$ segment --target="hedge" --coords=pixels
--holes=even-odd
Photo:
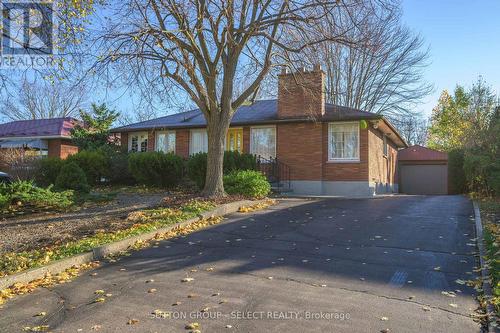
[[[87,181],[86,175],[82,169],[74,162],[66,162],[62,168],[56,180],[56,184],[55,185],[57,189],[66,190],[74,190],[78,192],[87,193],[90,191],[90,187]]]
[[[85,173],[87,181],[89,185],[95,185],[100,183],[102,178],[105,178],[109,176],[110,164],[109,156],[102,151],[98,150],[84,150],[72,155],[67,158],[67,162],[75,162]]]
[[[182,158],[172,153],[154,152],[142,152],[138,153],[133,153],[129,155],[128,162],[129,171],[138,183],[150,186],[163,187],[169,188],[175,186],[181,181],[183,174],[183,162]]]

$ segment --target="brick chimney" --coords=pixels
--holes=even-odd
[[[295,73],[289,73],[284,68],[279,76],[278,89],[278,118],[282,119],[293,118],[306,118],[317,119],[324,115],[325,109],[325,74],[319,65],[315,65],[312,71],[306,71],[304,68]]]

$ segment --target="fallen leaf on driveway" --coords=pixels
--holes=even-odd
[[[387,321],[390,319],[387,317],[381,317],[380,320],[383,321]]]
[[[156,317],[163,318],[168,318],[170,317],[170,313],[157,309],[152,312],[152,315],[153,313]]]
[[[427,306],[423,306],[422,309],[423,310],[427,312],[427,311],[431,311],[431,308]]]
[[[148,290],[148,293],[153,293],[157,291],[157,289],[153,288],[152,288]]]
[[[94,303],[98,303],[106,301],[105,300],[105,298],[101,297],[96,299],[95,298]]]
[[[379,332],[384,333],[388,333],[391,331],[388,329],[383,329]]]
[[[37,314],[36,313],[35,317],[39,317],[46,316],[46,312],[41,312]]]
[[[182,304],[180,301],[178,301],[174,303],[173,302],[172,306],[176,306]]]
[[[204,307],[206,308],[203,308],[199,311],[203,313],[210,311],[209,310],[211,309],[208,307]]]
[[[47,325],[40,325],[42,326],[28,327],[24,327],[23,329],[24,331],[39,332],[43,332],[48,330],[49,328],[49,326]]]
[[[100,330],[102,326],[100,325],[95,325],[91,327],[91,330]]]
[[[199,328],[200,324],[199,326],[199,323],[194,322],[194,323],[187,324],[185,327],[185,329],[194,329]]]
[[[93,293],[97,295],[103,294],[106,292],[103,290],[97,290]]]
[[[194,281],[194,278],[188,277],[184,278],[180,281],[183,282],[189,282]]]
[[[456,297],[456,294],[453,292],[442,291],[441,294],[445,296],[452,297]]]
[[[451,303],[448,305],[454,308],[457,308],[459,306],[457,304]]]
[[[140,321],[137,319],[130,319],[127,323],[127,325],[134,325],[138,323]]]

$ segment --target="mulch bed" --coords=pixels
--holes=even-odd
[[[12,218],[0,219],[0,253],[26,251],[64,243],[73,240],[93,235],[99,232],[111,232],[125,229],[132,226],[134,222],[126,218],[130,213],[134,211],[159,207],[177,208],[191,200],[201,200],[208,201],[218,204],[222,204],[244,199],[242,196],[229,196],[217,199],[207,200],[195,192],[155,192],[145,193],[123,192],[117,195],[116,199],[108,203],[85,206],[80,209],[67,212],[46,212]]]

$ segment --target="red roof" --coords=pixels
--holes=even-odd
[[[405,161],[419,161],[426,160],[424,161],[433,160],[448,160],[447,153],[435,150],[418,145],[415,145],[398,151],[398,160]]]
[[[70,131],[78,122],[76,119],[68,117],[64,118],[41,119],[31,120],[27,120],[15,121],[3,124],[0,124],[0,138],[3,137],[70,137]]]

